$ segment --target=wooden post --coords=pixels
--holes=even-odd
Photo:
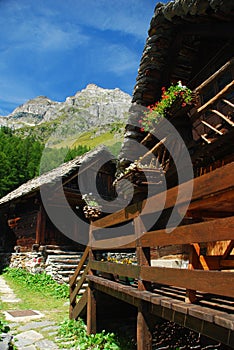
[[[137,247],[136,248],[137,261],[138,265],[143,266],[149,266],[151,265],[150,260],[150,247],[144,247],[143,249],[141,242],[141,237],[142,233],[146,231],[146,230],[140,216],[139,216],[134,219],[135,233],[137,238],[136,243]],[[138,289],[142,291],[143,290],[151,290],[151,283],[146,281],[138,280]]]
[[[95,334],[97,330],[97,326],[96,307],[96,303],[95,292],[91,282],[89,281],[88,289],[87,304],[87,333],[88,335],[93,334]]]
[[[150,328],[149,315],[149,311],[147,305],[144,301],[141,301],[138,307],[137,324],[137,350],[152,350],[152,334]],[[150,266],[150,247],[143,248],[141,242],[141,237],[142,233],[146,231],[143,223],[139,215],[134,219],[135,231],[137,239],[137,245],[136,249],[137,259],[138,265],[143,266]],[[142,291],[147,290],[151,290],[151,283],[143,280],[138,280],[138,290]]]
[[[87,333],[88,335],[97,333],[96,332],[97,326],[96,307],[96,303],[95,292],[93,287],[92,282],[89,281],[88,287],[87,292],[88,290],[87,301]],[[94,255],[92,249],[92,234],[93,236],[92,229],[92,221],[90,222],[89,233],[89,262],[94,259]],[[93,271],[90,269],[88,273],[89,275],[93,275]]]
[[[43,205],[40,205],[40,208],[37,217],[36,231],[36,235],[35,244],[45,244],[45,238],[46,220],[46,213],[44,208]]]
[[[146,303],[143,301],[141,301],[138,307],[137,324],[137,350],[151,350],[152,348],[152,334],[149,319],[149,312]]]
[[[191,269],[199,268],[200,266],[199,258],[200,254],[200,247],[198,243],[196,243],[190,245],[189,260],[189,264],[188,269],[193,270]],[[185,301],[189,303],[194,303],[197,299],[196,292],[197,291],[188,289],[187,288],[186,293]]]

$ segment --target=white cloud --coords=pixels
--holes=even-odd
[[[106,54],[104,58],[104,65],[107,71],[115,73],[117,75],[121,75],[126,74],[134,69],[138,66],[138,58],[135,52],[131,51],[130,49],[123,45],[119,45],[115,44],[108,47],[106,51]]]
[[[80,23],[85,24],[100,30],[110,30],[119,31],[123,33],[130,34],[140,39],[145,39],[147,30],[148,30],[151,17],[152,17],[155,4],[154,0],[147,1],[143,0],[98,0],[100,1],[92,0],[79,0],[79,2],[75,2],[72,0],[67,0],[69,5],[73,12],[72,17],[77,19]]]

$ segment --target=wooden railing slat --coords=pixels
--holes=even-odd
[[[142,235],[141,240],[143,247],[154,246],[165,246],[177,244],[188,244],[196,242],[196,243],[209,242],[223,240],[227,240],[234,239],[234,216],[232,217],[223,218],[204,222],[181,226],[176,227],[172,232],[168,233],[164,229],[160,230],[147,232]]]
[[[149,281],[161,284],[163,284],[196,290],[208,293],[216,294],[225,296],[230,297],[234,297],[234,293],[233,289],[234,283],[234,274],[231,272],[209,271],[197,270],[191,270],[170,268],[156,267],[141,267],[140,278],[143,280]]]
[[[219,192],[231,189],[233,188],[234,161],[209,173],[196,178],[180,185],[181,196],[177,200],[178,190],[177,186],[166,191],[166,201],[162,208],[162,203],[164,203],[165,193],[161,193],[151,197],[143,201],[141,207],[144,208],[147,202],[147,211],[144,211],[144,214],[151,214],[172,207],[177,203],[178,206],[189,202],[190,198],[188,198],[188,190],[193,184],[193,192],[191,202]],[[114,225],[128,221],[133,219],[139,215],[140,211],[136,205],[132,205],[115,213],[109,215],[103,218],[98,220],[93,223],[93,231],[97,230],[97,229]]]
[[[71,288],[73,286],[84,264],[87,259],[89,252],[89,247],[86,247],[86,248],[82,257],[74,273],[69,282]]]
[[[105,262],[95,261],[91,261],[90,263],[90,267],[91,269],[100,271],[113,274],[119,275],[132,278],[138,278],[139,274],[140,266],[134,265],[122,264]]]
[[[72,319],[77,319],[84,308],[86,306],[87,302],[87,298],[88,294],[87,290],[86,290],[79,301],[74,308],[72,312]]]
[[[70,302],[71,304],[75,301],[76,297],[80,290],[86,278],[86,276],[88,273],[90,266],[89,268],[89,264],[88,264],[85,269],[75,288],[71,294],[70,297]]]

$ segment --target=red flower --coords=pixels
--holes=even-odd
[[[186,106],[186,102],[183,102],[181,106],[184,107]]]
[[[141,130],[139,131],[144,132],[145,129],[143,127],[139,129]]]

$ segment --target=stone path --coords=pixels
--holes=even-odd
[[[11,310],[7,310],[10,312],[4,311],[4,313],[11,329],[10,334],[13,340],[13,344],[17,347],[17,350],[45,350],[50,349],[54,350],[59,349],[58,345],[53,341],[47,338],[55,339],[57,332],[58,327],[54,321],[44,320],[40,320],[36,321],[35,319],[39,318],[41,319],[44,315],[37,311],[35,311],[36,315],[24,316],[18,317],[14,317],[10,314]],[[16,297],[13,291],[7,284],[2,276],[0,276],[0,297],[3,302],[10,303],[17,303],[21,300]],[[9,348],[6,342],[0,342],[0,350],[5,350]]]

